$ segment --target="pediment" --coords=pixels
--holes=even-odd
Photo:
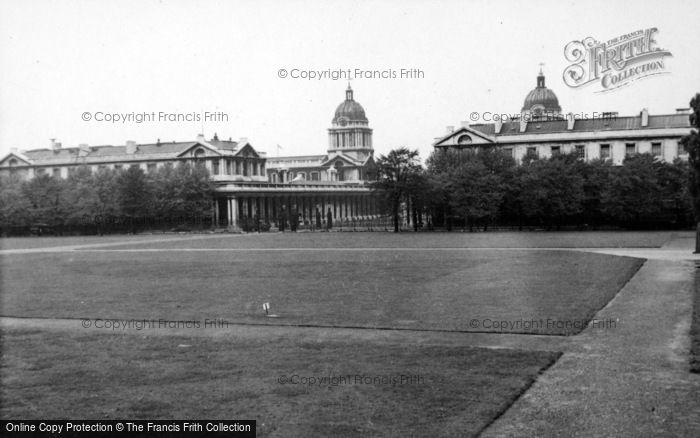
[[[469,127],[460,127],[460,128],[436,141],[433,146],[460,146],[467,147],[470,145],[479,145],[494,144],[496,139]]]

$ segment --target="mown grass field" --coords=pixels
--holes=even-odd
[[[7,326],[2,330],[2,418],[164,418],[257,418],[260,436],[473,436],[493,421],[559,356],[558,352],[479,348],[440,340],[436,333],[430,342],[415,342],[432,331],[574,335],[610,300],[639,268],[644,260],[562,250],[488,249],[484,238],[445,234],[435,238],[377,233],[322,233],[207,237],[182,240],[145,236],[123,240],[105,239],[109,246],[70,251],[1,254],[1,315],[8,317],[34,317],[51,321],[69,318],[59,330],[50,324],[20,329]],[[96,320],[228,321],[227,330],[207,331],[123,330],[95,329]],[[503,233],[494,242],[494,247],[542,248],[576,246],[582,241],[534,233],[519,235]],[[421,384],[354,384],[354,376],[422,376]],[[540,320],[579,321],[578,328],[493,326],[497,323]],[[351,376],[338,384],[282,384],[279,377]],[[658,236],[644,239],[631,235],[616,239],[629,247],[632,240],[657,247],[664,242]],[[363,340],[334,335],[342,327],[357,328],[368,334]],[[409,330],[391,339],[371,335],[378,330]],[[277,318],[265,318],[261,303],[270,302]],[[48,247],[84,244],[70,237],[64,244],[52,239]],[[582,246],[607,246],[599,235]],[[94,325],[86,329],[79,325],[83,317]],[[12,248],[23,248],[22,241],[12,241]],[[23,247],[42,246],[31,242]]]
[[[321,343],[292,335],[279,338],[238,338],[234,335],[216,338],[101,333],[96,331],[60,332],[8,330],[3,335],[1,418],[177,419],[200,418],[231,419],[257,419],[259,436],[305,437],[310,436],[472,436],[508,407],[517,396],[528,387],[540,372],[556,360],[556,353],[462,347],[424,346],[338,341]],[[392,383],[386,376],[415,376]]]
[[[71,318],[165,319],[170,320],[216,318],[242,323],[271,323],[262,310],[262,303],[269,302],[277,315],[276,324],[431,330],[486,331],[519,333],[576,334],[591,317],[610,300],[642,264],[639,259],[567,251],[425,250],[312,250],[170,251],[155,252],[85,251],[14,255],[3,258],[2,315]],[[558,321],[546,326],[518,324],[518,321]]]

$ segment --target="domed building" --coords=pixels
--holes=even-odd
[[[522,108],[520,113],[529,114],[538,118],[544,116],[558,118],[562,112],[556,94],[550,89],[545,86],[545,77],[541,69],[537,77],[537,86],[527,94]]]
[[[268,158],[267,165],[269,180],[273,182],[304,181],[321,181],[342,182],[348,184],[357,184],[366,180],[368,175],[374,167],[372,137],[372,132],[363,106],[354,99],[354,92],[349,84],[345,94],[345,99],[337,106],[328,131],[328,142],[327,155],[279,157]]]
[[[436,138],[433,147],[439,149],[477,150],[484,147],[499,148],[520,163],[527,158],[548,158],[562,154],[573,154],[581,160],[604,160],[620,166],[631,155],[648,153],[660,160],[671,162],[677,158],[687,159],[688,155],[680,143],[690,128],[689,109],[678,109],[676,114],[650,115],[648,109],[644,108],[638,114],[622,117],[617,112],[563,113],[556,94],[545,85],[545,76],[540,68],[535,88],[526,95],[521,112],[518,116],[505,120],[496,120],[492,123],[471,123],[465,120],[457,130],[453,125],[448,126],[445,134]]]

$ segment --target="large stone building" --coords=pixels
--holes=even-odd
[[[267,171],[271,182],[282,182],[294,180],[310,181],[359,182],[366,180],[368,175],[374,170],[374,164],[372,140],[372,129],[368,128],[369,123],[362,105],[355,101],[352,88],[348,85],[345,100],[338,105],[331,123],[331,127],[328,131],[328,146],[326,154],[320,155],[267,158]]]
[[[336,224],[375,218],[378,210],[376,200],[366,183],[367,176],[374,167],[371,131],[363,107],[354,100],[352,88],[348,87],[345,101],[338,106],[329,133],[329,147],[326,155],[288,157],[271,159],[257,149],[245,138],[238,140],[220,140],[216,134],[208,141],[200,134],[195,141],[140,144],[130,141],[122,145],[64,147],[53,140],[48,148],[19,151],[15,149],[0,159],[0,175],[14,174],[26,179],[45,174],[65,179],[80,166],[86,166],[96,173],[100,168],[121,169],[135,166],[149,173],[163,166],[171,166],[181,162],[199,163],[206,166],[216,187],[213,210],[215,220],[221,225],[238,228],[242,220],[257,219],[276,225],[282,217],[290,218],[292,211],[304,223],[315,222],[319,212],[324,222],[330,213]]]
[[[540,70],[536,88],[528,92],[519,116],[484,124],[471,124],[463,121],[460,128],[448,127],[446,134],[436,139],[433,145],[436,149],[451,148],[467,149],[488,146],[500,148],[509,153],[518,163],[528,154],[545,158],[561,153],[575,153],[585,160],[606,159],[619,166],[627,156],[638,153],[649,153],[669,162],[677,158],[687,158],[687,154],[679,144],[680,139],[689,133],[690,125],[687,109],[679,109],[676,114],[652,115],[644,108],[638,115],[623,117],[607,112],[587,114],[562,113],[555,93],[545,86],[545,78]]]

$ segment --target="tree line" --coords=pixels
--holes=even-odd
[[[176,166],[164,166],[148,173],[137,167],[122,169],[101,168],[93,173],[88,166],[77,167],[66,179],[45,174],[26,181],[15,174],[0,178],[0,231],[6,235],[35,233],[40,234],[86,233],[135,232],[145,228],[170,229],[212,226],[212,198],[214,187],[204,166],[180,163]]]
[[[457,228],[486,230],[490,227],[557,229],[568,227],[580,229],[595,229],[616,227],[633,229],[684,228],[693,224],[693,208],[688,185],[690,172],[688,163],[680,159],[668,164],[649,154],[638,154],[627,157],[622,165],[616,166],[605,160],[583,161],[575,154],[560,154],[547,158],[527,157],[519,164],[507,153],[491,146],[466,150],[447,149],[433,151],[424,168],[418,165],[418,153],[403,147],[377,159],[378,179],[372,186],[384,195],[385,209],[395,217],[395,230],[398,230],[399,215],[411,215],[416,228]]]

